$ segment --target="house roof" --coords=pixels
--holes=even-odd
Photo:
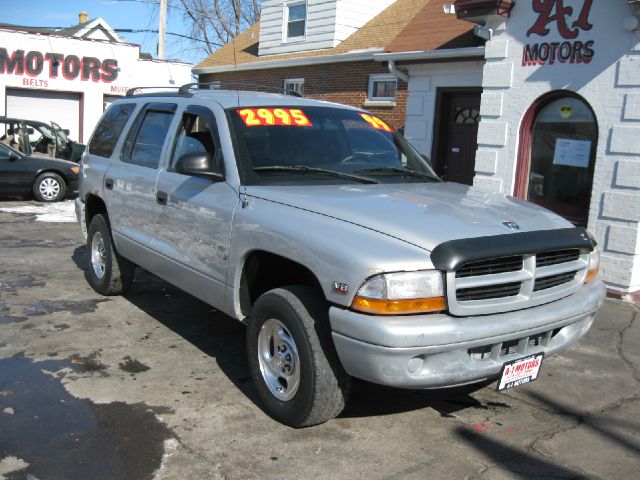
[[[298,59],[302,60],[306,58],[311,62],[313,57],[338,55],[369,50],[373,52],[395,52],[467,47],[481,44],[480,40],[472,35],[473,26],[466,22],[444,13],[443,6],[452,0],[397,0],[387,8],[335,47],[328,49],[264,56],[258,57],[260,25],[257,23],[202,61],[193,70],[227,67],[231,70],[236,64],[251,68],[246,64],[267,62],[277,60]]]
[[[116,42],[121,42],[119,36],[105,20],[99,16],[84,23],[80,23],[69,27],[41,27],[4,23],[0,23],[0,28],[38,34],[59,35],[80,38],[84,38],[89,34],[95,30],[101,30],[110,38]]]

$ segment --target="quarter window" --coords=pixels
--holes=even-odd
[[[286,17],[286,39],[289,40],[302,38],[305,36],[306,24],[306,17],[307,7],[306,3],[300,3],[290,4],[285,7]]]
[[[369,83],[368,96],[369,100],[385,100],[390,101],[395,100],[397,85],[397,80],[395,77],[386,75],[375,75],[369,77]]]
[[[103,157],[111,157],[118,139],[124,127],[135,108],[135,104],[119,104],[111,106],[106,112],[97,127],[88,147],[89,152],[95,155]]]

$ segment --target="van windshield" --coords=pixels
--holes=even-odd
[[[360,111],[331,107],[268,107],[235,108],[227,110],[234,133],[236,153],[244,182],[248,184],[290,184],[373,183],[439,182],[427,159],[419,154],[403,137],[378,117]]]

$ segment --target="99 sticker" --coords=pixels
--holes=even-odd
[[[361,113],[360,116],[375,129],[379,130],[383,130],[389,132],[395,131],[387,124],[379,118],[371,115]]]
[[[237,110],[238,115],[241,117],[247,127],[260,126],[290,126],[309,127],[313,125],[302,110],[297,109],[279,108],[248,108]]]

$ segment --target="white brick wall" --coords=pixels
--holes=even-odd
[[[487,191],[513,193],[521,122],[528,109],[538,98],[553,90],[569,90],[582,96],[595,112],[599,134],[596,148],[596,163],[589,214],[588,229],[594,234],[603,252],[602,261],[603,276],[609,287],[623,291],[640,290],[640,122],[640,31],[628,32],[621,27],[623,19],[631,13],[625,2],[593,2],[588,20],[594,27],[587,31],[580,30],[576,40],[584,42],[593,40],[594,57],[590,63],[560,63],[531,66],[523,66],[523,48],[525,44],[564,42],[554,21],[547,24],[550,33],[543,37],[536,34],[525,35],[537,18],[530,0],[517,2],[503,28],[495,28],[493,37],[486,45],[486,61],[483,72],[482,118],[479,131],[474,187]],[[566,21],[570,28],[584,4],[584,0],[565,0],[563,5],[573,7],[573,16]]]

